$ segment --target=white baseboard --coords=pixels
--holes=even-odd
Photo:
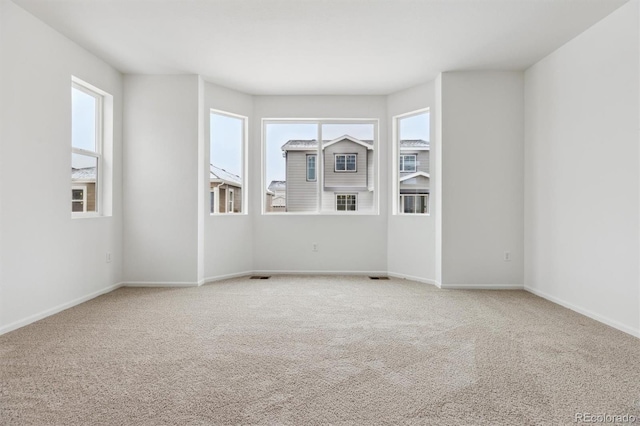
[[[441,284],[440,288],[444,289],[467,290],[523,290],[524,286],[521,284]]]
[[[16,321],[0,328],[0,335],[4,334],[22,327],[75,306],[122,287],[123,283],[118,283],[113,285],[89,294],[46,310],[30,316],[21,320]]]
[[[347,271],[325,270],[254,270],[251,275],[319,275],[342,276],[386,276],[388,272],[384,271]]]
[[[399,278],[428,284],[433,285],[439,288],[440,288],[440,284],[436,281],[431,279],[428,279],[410,275],[393,272],[389,271],[387,274],[391,277]]]
[[[533,294],[588,317],[636,337],[640,338],[640,329],[636,329],[609,318],[596,313],[588,309],[580,307],[542,291],[527,286],[523,286],[525,290]]]
[[[164,288],[169,287],[197,287],[199,282],[166,282],[152,281],[148,282],[138,281],[131,281],[122,283],[123,287],[160,287]]]
[[[254,271],[246,271],[244,272],[235,273],[208,277],[204,279],[199,281],[198,285],[200,286],[206,284],[224,280],[254,275]]]

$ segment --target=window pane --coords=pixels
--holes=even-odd
[[[402,213],[428,213],[428,200],[427,195],[430,190],[430,145],[429,141],[430,127],[430,118],[429,111],[398,119],[398,147],[399,161],[397,194],[412,194],[410,195],[400,195],[398,199],[398,211]]]
[[[346,169],[346,157],[343,155],[337,155],[335,158],[336,163],[335,170],[338,171],[345,171]]]
[[[96,142],[96,126],[97,98],[72,86],[72,147],[92,151],[97,151]]]
[[[349,171],[356,171],[356,156],[354,155],[348,155],[347,157],[347,161],[346,170]]]
[[[316,179],[316,160],[317,156],[315,155],[307,155],[307,180],[310,181],[315,181]]]
[[[265,190],[265,212],[313,212],[318,210],[318,184],[307,179],[306,167],[307,155],[318,154],[318,123],[266,123],[265,128],[265,182],[267,186]]]
[[[72,212],[97,212],[97,207],[96,189],[98,172],[98,160],[96,157],[77,154],[72,154],[71,184],[72,194]]]
[[[244,124],[244,119],[227,115],[211,112],[210,117],[210,169],[211,213],[235,213],[243,211],[242,203],[244,186],[243,169]],[[215,193],[219,193],[222,186],[230,191],[234,191],[234,197],[221,205],[220,211],[216,212],[214,207]]]

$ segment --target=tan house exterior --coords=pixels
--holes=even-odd
[[[96,167],[89,167],[85,168],[71,168],[71,196],[72,194],[71,207],[72,213],[76,213],[97,212],[96,177]]]
[[[210,164],[210,214],[229,213],[241,213],[243,208],[242,203],[243,198],[242,189],[242,178],[239,176],[216,166]]]

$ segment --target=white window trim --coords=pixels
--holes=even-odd
[[[430,194],[400,194],[399,215],[428,215],[430,207]],[[426,208],[427,206],[427,212],[404,212],[404,207],[405,197],[427,197]]]
[[[227,209],[226,213],[234,213],[235,201],[234,199],[235,191],[234,189],[227,186],[227,197],[226,201]]]
[[[306,157],[306,181],[309,182],[316,182],[317,180],[317,175],[318,155],[316,154],[307,154]],[[309,162],[310,158],[314,158],[314,177],[313,179],[309,179]]]
[[[401,151],[399,144],[400,144],[400,120],[427,113],[431,119],[430,109],[429,107],[397,115],[392,117],[392,134],[393,138],[392,151],[392,173],[390,173],[392,181],[392,186],[391,213],[394,215],[404,215],[400,203],[400,175],[399,158]],[[431,197],[429,193],[427,211],[431,212]],[[414,215],[430,216],[430,213],[416,213],[407,215]],[[416,162],[416,170],[417,168],[417,160]]]
[[[380,157],[378,149],[379,145],[379,134],[380,120],[376,118],[331,118],[303,118],[281,117],[266,117],[261,119],[261,187],[266,188],[268,184],[266,176],[266,130],[268,124],[316,124],[318,128],[317,140],[323,140],[322,133],[322,126],[334,124],[371,124],[373,128],[373,145],[366,149],[374,151],[373,167],[374,165],[373,182],[374,192],[372,210],[357,211],[357,215],[368,216],[376,216],[380,214],[379,208],[380,186]],[[322,181],[324,177],[324,157],[322,153],[322,144],[318,144],[316,165],[317,169],[316,181],[318,186],[318,203],[315,211],[303,212],[284,212],[266,211],[266,196],[261,195],[261,215],[275,216],[279,215],[288,216],[294,215],[307,216],[321,216],[351,214],[355,212],[322,211],[323,200]]]
[[[417,163],[417,154],[400,154],[399,157],[399,171],[402,172],[409,173],[416,172],[418,164]],[[414,164],[413,170],[407,170],[405,166],[406,161],[404,157],[414,157],[413,165]]]
[[[235,216],[248,214],[248,182],[249,178],[248,163],[248,132],[249,120],[247,116],[213,108],[209,108],[209,120],[207,133],[208,137],[208,149],[206,150],[207,158],[203,160],[206,162],[207,176],[210,176],[210,166],[211,132],[211,114],[216,114],[242,120],[242,136],[241,159],[242,168],[240,176],[242,182],[241,207],[241,211],[233,214]],[[215,202],[215,210],[212,214],[209,207],[209,216],[220,216],[229,215],[233,212],[228,212],[228,202],[226,199],[224,212],[219,212],[219,192],[216,187]],[[207,181],[207,188],[211,185],[210,181]]]
[[[334,172],[339,173],[357,173],[357,154],[355,153],[337,153],[335,154],[334,155]],[[344,162],[345,166],[345,170],[338,170],[337,167],[337,158],[342,156],[345,157],[345,161]],[[347,167],[348,162],[346,158],[353,155],[354,159],[354,170],[348,170]]]
[[[335,193],[335,210],[338,212],[357,212],[358,210],[358,194],[356,193]],[[346,209],[347,205],[348,197],[354,197],[355,201],[354,206],[355,204],[355,210],[350,210]],[[338,210],[338,197],[342,197],[340,196],[346,197],[345,200],[345,210]]]
[[[83,211],[81,212],[74,212],[72,208],[72,213],[78,213],[76,214],[86,213],[87,197],[87,186],[85,185],[72,185],[71,190],[82,190],[83,192],[83,199],[81,200],[74,200],[72,195],[72,204],[79,201],[81,202],[83,207]]]
[[[95,151],[88,150],[74,147],[71,140],[71,152],[78,155],[89,156],[96,158],[95,204],[95,211],[89,212],[86,211],[86,201],[83,212],[72,212],[72,218],[102,216],[104,212],[102,196],[104,192],[103,183],[103,174],[104,166],[103,153],[105,134],[105,98],[107,93],[75,77],[72,77],[72,88],[83,92],[91,96],[96,99],[95,124],[96,122]],[[86,198],[86,188],[83,196]]]

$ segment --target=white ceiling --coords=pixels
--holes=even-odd
[[[434,79],[439,72],[458,70],[520,70],[525,69],[622,5],[628,0],[13,0],[18,4],[51,26],[125,73],[164,74],[196,73],[210,81],[251,94],[387,94]]]

